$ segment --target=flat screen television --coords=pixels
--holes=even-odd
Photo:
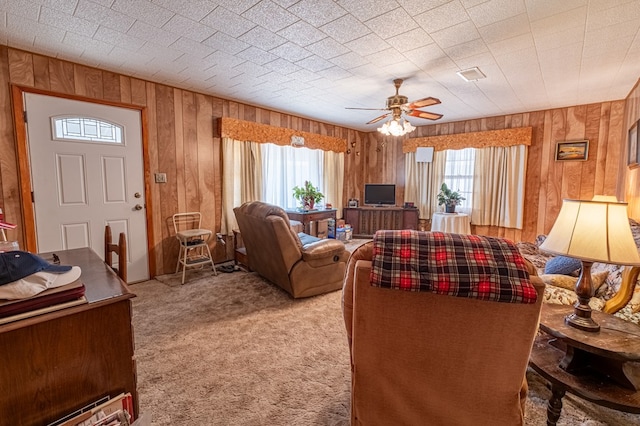
[[[365,184],[364,195],[364,204],[369,205],[395,205],[395,184]]]

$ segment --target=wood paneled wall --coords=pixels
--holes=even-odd
[[[0,204],[8,221],[17,223],[22,228],[33,225],[22,223],[13,121],[11,111],[9,84],[15,84],[60,93],[141,106],[146,109],[150,171],[167,173],[167,184],[151,183],[152,224],[154,236],[151,255],[155,257],[156,274],[173,272],[178,249],[170,230],[170,216],[177,211],[198,210],[204,213],[204,225],[219,232],[221,220],[221,140],[214,135],[216,118],[228,117],[346,139],[349,151],[345,158],[344,203],[350,198],[362,199],[364,183],[396,183],[398,204],[404,201],[404,158],[401,140],[373,132],[361,132],[147,81],[10,48],[0,45]],[[474,232],[520,240],[533,241],[537,235],[549,232],[564,198],[589,198],[595,194],[617,195],[635,203],[635,217],[640,217],[640,191],[638,187],[638,169],[630,171],[620,165],[625,162],[626,128],[640,117],[640,90],[637,86],[629,97],[629,103],[624,100],[418,127],[411,137],[430,136],[532,126],[533,140],[529,152],[525,197],[525,222],[523,230],[477,227]],[[589,159],[583,162],[555,162],[555,141],[589,139]],[[229,243],[226,248],[216,246],[214,254],[217,260],[232,258]]]
[[[624,186],[621,179],[623,158],[626,129],[624,125],[625,109],[625,100],[594,104],[463,121],[422,126],[411,134],[412,138],[524,127],[533,127],[532,143],[529,149],[525,187],[525,208],[523,230],[507,228],[480,226],[474,227],[473,232],[486,235],[506,237],[516,241],[534,241],[537,235],[548,233],[556,218],[564,198],[590,199],[594,194],[615,195],[622,200],[624,196]],[[404,162],[401,139],[388,138],[373,132],[357,140],[351,153],[347,157],[348,172],[345,178],[345,192],[348,198],[354,197],[361,199],[363,184],[370,182],[396,183],[398,187],[397,203],[403,202],[404,186]],[[588,161],[575,161],[555,162],[556,141],[589,139]],[[627,177],[627,194],[633,182]],[[634,92],[637,99],[639,89]],[[638,180],[635,174],[636,189]]]
[[[404,156],[402,149],[401,139],[384,136],[374,131],[366,134],[359,133],[350,143],[349,150],[345,156],[344,195],[346,199],[355,198],[363,202],[364,183],[396,183],[396,204],[402,205],[404,198],[405,177],[404,166]]]
[[[507,228],[480,226],[473,227],[473,232],[480,234],[505,237],[517,241],[534,241],[537,235],[548,233],[557,217],[563,198],[574,198],[589,199],[595,194],[623,196],[618,184],[625,100],[486,118],[418,127],[411,137],[422,137],[532,126],[533,130],[532,142],[529,148],[525,186],[525,207],[523,230]],[[589,152],[587,161],[555,161],[556,141],[589,139]]]
[[[365,134],[336,126],[176,88],[6,47],[0,45],[0,204],[8,221],[19,225],[19,231],[11,231],[24,248],[23,229],[34,224],[23,223],[20,200],[14,129],[10,99],[10,84],[18,85],[63,94],[140,106],[145,108],[146,127],[148,134],[149,169],[151,173],[162,172],[167,174],[167,183],[157,184],[152,182],[152,175],[145,177],[151,180],[149,197],[152,207],[152,224],[154,237],[151,243],[156,266],[155,274],[174,272],[178,249],[177,241],[172,236],[171,216],[176,212],[199,211],[203,212],[203,227],[220,231],[222,179],[221,141],[214,133],[214,125],[219,117],[228,117],[345,139],[348,143],[362,140]],[[216,260],[232,259],[232,243],[226,246],[216,245],[214,252]]]
[[[621,169],[625,173],[621,173],[622,181],[620,185],[624,187],[625,199],[629,204],[629,216],[640,221],[640,167],[630,169],[625,166],[628,162],[627,136],[628,130],[636,121],[640,120],[640,79],[631,92],[627,99],[625,114],[625,124],[623,130],[623,156],[624,160]]]

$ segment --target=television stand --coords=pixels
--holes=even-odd
[[[371,238],[376,231],[384,229],[391,230],[409,229],[418,230],[419,209],[415,208],[406,208],[394,206],[380,205],[375,206],[367,206],[356,208],[344,208],[343,217],[347,223],[351,225],[353,236],[357,238]]]

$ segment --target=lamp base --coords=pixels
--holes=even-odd
[[[592,262],[582,260],[582,267],[580,275],[575,287],[575,291],[578,297],[578,301],[574,305],[574,312],[565,318],[565,323],[571,326],[587,332],[598,332],[600,327],[591,317],[592,310],[589,305],[589,301],[593,294],[593,288],[591,278],[591,270]]]
[[[600,327],[591,317],[591,311],[588,312],[589,316],[587,317],[581,316],[580,314],[575,312],[566,316],[565,319],[565,323],[573,327],[584,331],[591,332],[596,332],[600,331]],[[576,310],[578,309],[576,306]]]

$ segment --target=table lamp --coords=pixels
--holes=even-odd
[[[558,216],[545,241],[541,244],[540,249],[550,253],[580,259],[583,265],[575,289],[578,299],[574,307],[574,312],[565,318],[565,322],[569,325],[585,331],[596,332],[601,328],[591,317],[590,299],[594,294],[591,277],[591,267],[594,262],[613,264],[640,266],[640,256],[632,235],[627,214],[627,203],[618,203],[615,197],[596,196],[590,201],[564,199]]]

